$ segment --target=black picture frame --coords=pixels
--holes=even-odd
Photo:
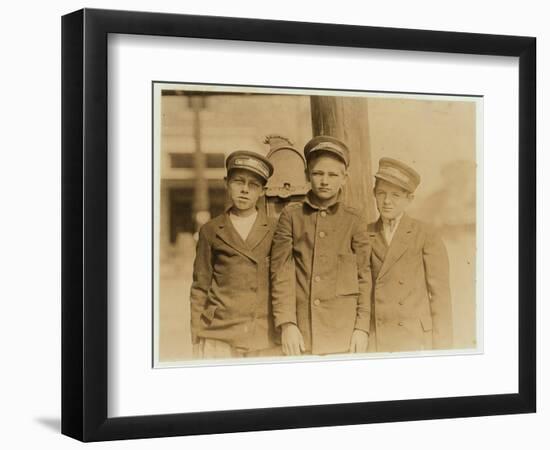
[[[341,425],[509,414],[536,412],[536,38],[528,37],[278,21],[252,19],[84,9],[62,17],[62,433],[83,441],[92,441]],[[506,394],[307,406],[107,418],[108,387],[107,292],[108,245],[107,208],[108,189],[107,176],[107,38],[109,33],[248,41],[488,55],[514,56],[519,58],[519,140],[518,145],[519,167],[519,286],[518,295],[519,379],[518,392]]]

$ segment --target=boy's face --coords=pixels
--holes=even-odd
[[[406,209],[412,200],[414,196],[400,187],[380,179],[376,181],[374,191],[377,208],[380,214],[383,219],[391,220],[400,216]]]
[[[312,157],[308,162],[308,174],[312,190],[319,200],[323,202],[328,202],[334,199],[338,194],[341,188],[345,185],[347,178],[347,171],[344,163],[339,158],[321,154],[321,155]]]
[[[264,183],[261,177],[249,171],[241,169],[233,169],[228,176],[227,181],[227,187],[233,206],[241,212],[247,212],[255,209],[257,201],[264,193]]]

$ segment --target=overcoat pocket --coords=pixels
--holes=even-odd
[[[205,321],[208,325],[209,324],[213,321],[216,310],[219,306],[214,304],[209,304],[203,311],[201,315],[201,316]]]
[[[422,327],[425,332],[431,331],[432,329],[432,321],[431,317],[427,316],[423,317],[421,317],[420,320]]]
[[[355,254],[352,253],[348,254],[339,254],[337,257],[337,268],[336,291],[336,296],[357,295],[359,292],[358,272],[357,265],[357,258]]]

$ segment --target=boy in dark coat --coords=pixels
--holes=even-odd
[[[363,352],[367,350],[370,321],[371,287],[372,283],[369,262],[369,242],[366,224],[359,211],[341,202],[341,190],[347,179],[347,168],[349,164],[349,151],[344,143],[330,136],[318,136],[309,141],[304,149],[311,189],[304,202],[288,206],[283,210],[273,239],[271,273],[273,313],[276,327],[280,327],[283,352],[288,355]]]

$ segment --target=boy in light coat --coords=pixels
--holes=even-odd
[[[373,320],[370,350],[381,352],[411,351],[452,348],[452,313],[449,280],[449,263],[446,249],[442,241],[433,228],[407,215],[406,210],[414,198],[414,192],[420,182],[420,176],[415,170],[401,162],[390,158],[381,158],[374,189],[377,208],[380,214],[379,220],[369,225],[369,234],[372,245],[371,267],[374,286],[373,297]]]

